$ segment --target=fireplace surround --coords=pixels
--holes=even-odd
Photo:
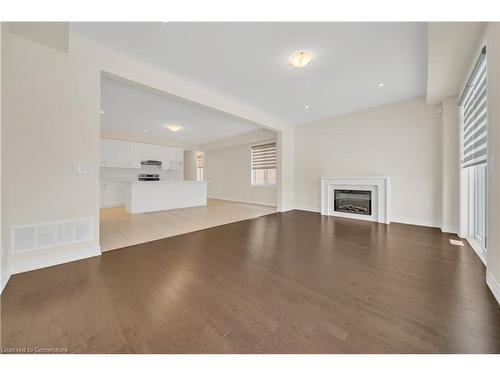
[[[321,215],[336,216],[355,219],[372,221],[389,224],[390,222],[390,202],[391,182],[390,177],[385,176],[378,177],[321,177]]]

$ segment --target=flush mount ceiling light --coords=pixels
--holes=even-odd
[[[100,110],[100,114],[104,114],[104,111],[102,110]]]
[[[378,84],[378,87],[384,87],[384,83],[382,82]]]
[[[309,105],[305,105],[305,107],[304,107],[306,110],[309,109]]]
[[[312,58],[311,54],[305,51],[298,51],[291,56],[289,60],[289,64],[294,67],[297,68],[302,68],[309,64],[312,59]]]
[[[178,125],[174,125],[170,124],[172,125],[167,125],[167,128],[172,131],[175,132],[176,132],[182,129],[182,127]]]

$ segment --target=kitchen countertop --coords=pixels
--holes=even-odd
[[[165,180],[162,180],[158,181],[130,181],[127,183],[134,183],[145,184],[143,183],[149,184],[168,183],[172,184],[181,183],[202,183],[207,182],[209,181],[205,181],[187,180],[179,180],[173,181]]]
[[[131,184],[132,183],[138,183],[142,184],[145,183],[149,184],[160,183],[198,183],[211,182],[208,180],[201,181],[191,180],[181,180],[171,181],[167,180],[153,181],[136,181],[138,180],[130,181],[105,181],[101,180],[100,183],[127,183]]]

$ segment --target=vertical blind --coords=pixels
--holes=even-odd
[[[462,166],[465,168],[475,165],[486,163],[487,159],[487,77],[486,48],[484,47],[472,73],[468,81],[465,89],[459,101],[459,106],[463,106],[463,127]]]
[[[276,143],[267,143],[269,144],[257,145],[251,147],[252,159],[252,170],[265,169],[272,169],[276,168]]]

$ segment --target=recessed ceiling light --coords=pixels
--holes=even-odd
[[[100,114],[104,114],[104,111],[102,110],[100,110]]]
[[[304,107],[306,110],[309,109],[309,105],[305,105],[305,107]]]
[[[304,67],[309,64],[312,59],[312,57],[310,53],[303,51],[298,51],[291,56],[289,60],[289,64],[293,66],[293,67],[300,68]]]
[[[378,84],[378,87],[384,87],[384,83],[382,82]]]
[[[176,132],[182,129],[182,127],[178,125],[167,125],[167,128],[172,131],[175,132]]]
[[[144,133],[148,133],[149,130],[148,129],[144,129]]]

